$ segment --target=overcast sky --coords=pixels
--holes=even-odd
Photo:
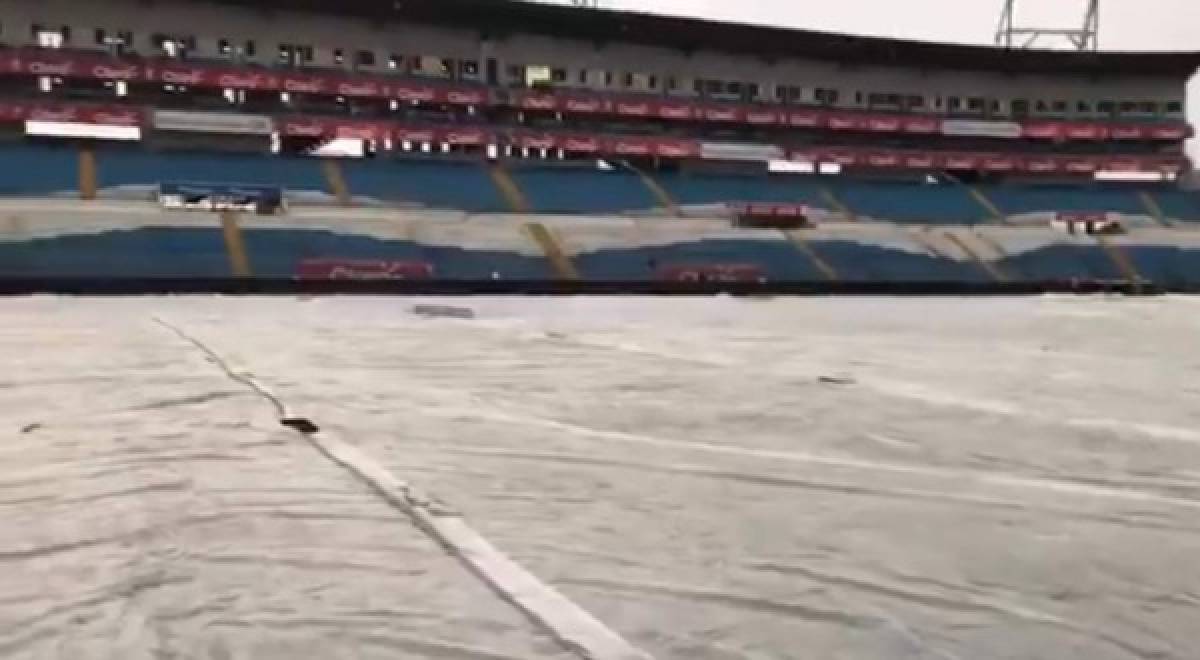
[[[724,0],[600,0],[602,7],[704,17],[821,30],[906,38],[991,44],[1004,0],[743,0],[739,2]],[[1100,46],[1105,50],[1200,50],[1200,0],[1101,0]],[[1074,27],[1081,24],[1087,0],[1018,0],[1018,22],[1026,25]],[[1200,125],[1200,77],[1190,85],[1190,115],[1193,125]],[[1194,157],[1200,157],[1200,142],[1192,141],[1191,150]]]

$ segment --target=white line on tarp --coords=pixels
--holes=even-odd
[[[499,595],[548,632],[563,646],[586,660],[653,660],[649,654],[635,647],[588,612],[515,562],[494,546],[467,523],[462,516],[415,490],[355,446],[329,433],[318,431],[313,433],[302,433],[318,451],[353,474],[393,506],[409,516],[415,525],[457,558]],[[250,388],[272,404],[281,420],[296,417],[281,400],[251,376],[233,370],[221,356],[205,344],[169,322],[155,316],[155,321],[201,351],[230,378]]]

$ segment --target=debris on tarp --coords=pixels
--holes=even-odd
[[[319,427],[309,419],[305,418],[294,417],[292,418],[285,418],[279,421],[282,425],[307,435],[315,434],[319,431]]]
[[[843,385],[853,385],[857,383],[853,378],[847,377],[820,376],[817,381],[822,384]]]
[[[417,315],[432,318],[442,318],[475,319],[475,313],[472,308],[445,305],[419,304],[412,307],[412,312]]]

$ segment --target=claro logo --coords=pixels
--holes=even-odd
[[[30,114],[30,118],[37,121],[54,122],[71,122],[77,120],[77,113],[71,109],[35,109]]]
[[[349,96],[381,96],[381,89],[379,85],[375,83],[340,83],[337,89],[338,93]]]
[[[284,79],[284,89],[289,92],[306,93],[320,93],[324,90],[324,85],[323,81],[314,79],[307,80],[293,79]]]
[[[202,83],[205,79],[204,71],[199,70],[177,71],[168,70],[164,70],[161,75],[162,81],[167,83],[187,85],[197,85]]]
[[[58,63],[36,62],[30,62],[28,69],[32,73],[38,75],[47,75],[66,76],[71,75],[74,69],[74,65],[70,63]]]
[[[453,91],[448,94],[447,99],[450,103],[461,104],[479,104],[484,100],[482,94],[475,92],[469,92]]]
[[[251,74],[241,75],[237,74],[227,73],[220,76],[217,81],[219,86],[227,88],[244,88],[255,89],[262,86],[262,79],[259,75]]]
[[[138,73],[138,67],[134,66],[118,67],[112,67],[105,65],[97,65],[92,68],[92,75],[97,78],[106,79],[128,79],[137,77]]]
[[[101,111],[93,114],[92,119],[94,123],[100,124],[130,126],[139,123],[140,118],[136,114],[129,112],[107,112]]]

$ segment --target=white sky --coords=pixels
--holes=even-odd
[[[744,0],[737,2],[718,0],[600,0],[602,6],[608,8],[683,15],[838,32],[930,40],[991,44],[1004,0]],[[1100,46],[1105,50],[1200,50],[1200,0],[1101,0]],[[1028,25],[1072,27],[1080,25],[1087,0],[1019,0],[1017,22]],[[1200,80],[1199,76],[1190,86],[1190,117],[1193,125],[1200,125]],[[1192,156],[1200,159],[1200,141],[1192,141]]]

